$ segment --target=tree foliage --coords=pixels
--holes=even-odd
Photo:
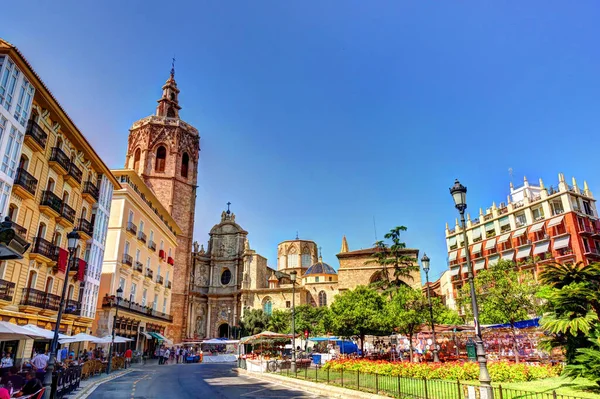
[[[300,305],[295,307],[295,328],[298,333],[302,333],[308,329],[310,336],[321,336],[327,333],[325,326],[328,316],[329,308],[325,307],[316,307],[308,305]]]
[[[240,328],[242,332],[242,335],[254,335],[266,330],[269,320],[269,316],[264,313],[262,309],[246,309],[240,322]]]
[[[577,349],[573,364],[569,364],[565,369],[565,375],[573,378],[582,377],[594,382],[600,386],[600,333],[596,332],[589,337],[590,347],[582,348]]]
[[[286,334],[291,332],[291,311],[286,309],[286,310],[275,309],[270,316],[267,323],[267,330],[278,333]]]
[[[406,335],[411,343],[414,334],[418,332],[421,326],[426,323],[429,324],[429,308],[427,299],[420,290],[416,290],[405,286],[398,288],[392,298],[386,305],[387,324],[395,329],[401,334]],[[410,356],[411,362],[413,357],[413,346],[410,344]]]

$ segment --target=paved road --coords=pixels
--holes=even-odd
[[[147,366],[100,385],[87,398],[92,399],[108,399],[157,398],[161,399],[174,398],[231,399],[235,398],[254,399],[272,399],[276,398],[295,399],[315,398],[326,399],[326,396],[321,396],[253,378],[235,373],[232,364],[182,364],[184,365]]]

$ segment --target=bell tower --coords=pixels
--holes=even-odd
[[[198,130],[189,124],[180,119],[179,91],[175,78],[174,64],[168,79],[162,87],[162,95],[158,102],[155,114],[136,121],[130,129],[125,167],[136,171],[175,220],[183,233],[177,237],[178,246],[175,253],[173,284],[171,292],[171,304],[170,313],[174,317],[172,326],[168,331],[168,336],[179,343],[185,334],[184,327],[187,323],[189,287],[189,281],[192,270],[191,259],[197,180],[197,169],[200,147]]]

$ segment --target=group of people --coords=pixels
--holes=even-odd
[[[158,357],[158,365],[168,364],[169,361],[174,362],[177,364],[182,363],[187,363],[188,357],[192,356],[196,356],[197,352],[194,348],[189,348],[181,346],[176,346],[170,348],[162,344],[155,352],[155,357]]]
[[[41,381],[37,377],[37,373],[35,370],[31,369],[25,372],[24,376],[20,375],[18,371],[18,368],[13,366],[4,374],[0,380],[0,399],[7,399],[14,397],[29,396],[41,390],[43,386]]]

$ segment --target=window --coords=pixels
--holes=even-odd
[[[163,301],[162,313],[165,313],[166,315],[167,302],[167,298],[164,298]]]
[[[156,311],[158,298],[158,294],[155,294],[152,306],[152,308],[155,312]]]
[[[67,297],[68,300],[72,300],[74,296],[74,285],[70,284],[68,288]]]
[[[61,245],[62,240],[62,236],[59,232],[55,232],[55,234],[53,242],[56,247],[60,247]]]
[[[48,293],[52,293],[54,279],[52,277],[48,277],[46,283],[45,292]]]
[[[263,300],[263,312],[268,315],[272,315],[272,302],[270,297],[268,297]]]
[[[130,243],[127,241],[126,240],[124,247],[124,254],[129,254],[130,247]]]
[[[138,262],[139,262],[140,257],[141,253],[141,252],[138,248],[136,251],[135,261]]]
[[[534,221],[537,221],[545,218],[544,217],[543,209],[541,206],[533,209],[532,208],[532,213]]]
[[[301,261],[302,268],[303,267],[310,267],[312,262],[311,255],[309,254],[302,254]]]
[[[164,250],[164,241],[161,240],[159,248],[160,250]]]
[[[186,153],[184,153],[182,157],[181,172],[181,176],[185,178],[189,177],[188,176],[189,162],[189,155]]]
[[[169,271],[167,271],[165,277],[165,284],[169,282]]]
[[[291,301],[286,301],[286,308],[291,308]]]
[[[44,238],[45,238],[46,232],[46,226],[43,222],[39,224],[37,233],[37,237]]]
[[[168,250],[168,257],[171,257],[172,255],[172,250],[170,247]]]
[[[286,257],[283,255],[282,254],[279,258],[279,269],[282,269],[286,267]]]
[[[27,79],[24,78],[21,84],[21,88],[19,92],[19,96],[17,102],[14,115],[15,119],[23,126],[25,126],[27,121],[34,93],[34,89]]]
[[[13,100],[16,84],[20,74],[20,71],[16,67],[13,61],[7,58],[6,68],[5,66],[4,72],[0,78],[0,104],[3,104],[6,109],[9,110]]]
[[[1,140],[6,130],[8,122],[6,118],[2,116],[0,116],[0,140]]]
[[[119,280],[119,287],[124,293],[126,286],[126,282],[125,278],[122,278],[122,276]]]
[[[223,285],[227,285],[230,283],[232,275],[230,270],[229,269],[225,269],[222,273],[221,278],[221,284]]]
[[[130,300],[131,302],[135,302],[137,288],[137,284],[132,282],[131,286],[130,295]]]
[[[142,296],[142,300],[141,304],[142,306],[146,306],[147,296],[147,290],[145,287],[143,290]]]
[[[5,261],[0,261],[0,279],[4,279],[5,275],[6,267],[7,262]]]
[[[140,233],[143,233],[144,229],[144,223],[141,219],[140,221],[139,230]]]
[[[526,218],[524,212],[520,212],[520,213],[515,214],[515,222],[517,227],[525,226],[527,224],[526,222]]]
[[[158,172],[164,172],[165,168],[166,160],[166,148],[163,146],[159,146],[156,152],[155,171]]]
[[[585,200],[581,202],[583,202],[584,212],[588,215],[593,216],[593,214],[590,203],[589,201],[585,201]]]
[[[133,169],[137,172],[139,173],[139,166],[141,155],[141,151],[139,148],[135,151],[134,156],[134,158]]]
[[[0,212],[3,212],[5,208],[8,201],[9,193],[10,195],[11,186],[1,181],[0,182]]]
[[[147,259],[146,266],[146,268],[149,269],[151,268],[151,260],[149,256]]]
[[[161,272],[161,267],[160,262],[157,267],[157,281],[159,276],[160,278]]]
[[[332,281],[332,277],[330,275],[329,279],[330,283]]]
[[[55,183],[54,179],[50,178],[49,177],[46,190],[54,193]]]
[[[327,306],[327,296],[325,292],[326,291],[320,291],[318,295],[319,307],[322,307]]]
[[[29,274],[29,276],[27,284],[27,288],[34,288],[35,290],[37,279],[37,272],[31,270]]]
[[[15,204],[11,204],[10,203],[9,208],[7,215],[11,221],[16,222],[17,220],[18,212],[18,208]]]
[[[150,242],[154,242],[154,233],[151,229],[149,239]]]
[[[23,139],[23,134],[18,131],[13,125],[11,128],[9,137],[2,163],[2,166],[1,170],[12,178],[14,177],[16,167],[17,163],[17,159],[21,151],[21,146]]]
[[[551,210],[553,215],[556,215],[564,213],[564,210],[562,202],[560,199],[555,199],[551,201],[550,200],[550,204]]]
[[[290,268],[294,268],[298,267],[298,255],[294,253],[290,253],[289,255],[288,253],[288,267]]]
[[[134,213],[131,209],[129,212],[128,219],[128,223],[133,223],[134,217]]]
[[[69,201],[69,193],[68,191],[64,191],[63,194],[63,203],[68,205]]]

